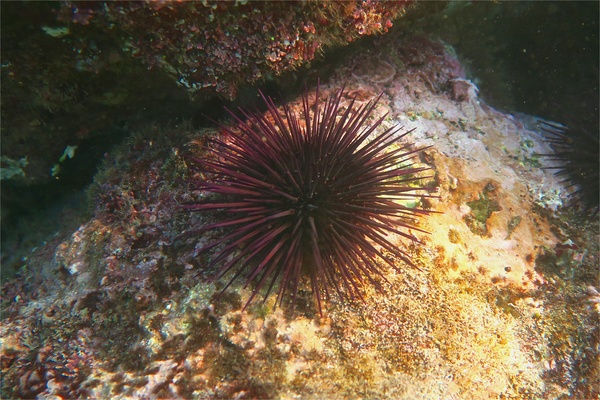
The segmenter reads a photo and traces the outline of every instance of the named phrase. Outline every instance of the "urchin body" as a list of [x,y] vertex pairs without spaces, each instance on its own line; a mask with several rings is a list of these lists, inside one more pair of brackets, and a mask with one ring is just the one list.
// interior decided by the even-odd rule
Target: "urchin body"
[[394,233],[411,240],[416,240],[409,229],[417,229],[413,218],[428,211],[404,206],[402,200],[417,200],[425,195],[422,188],[415,188],[416,175],[427,168],[415,168],[410,161],[419,151],[406,146],[388,150],[398,139],[399,128],[394,127],[377,134],[385,117],[368,124],[378,99],[354,110],[353,102],[345,110],[341,110],[342,90],[321,104],[317,90],[316,103],[311,107],[307,94],[303,96],[303,111],[299,117],[286,105],[279,111],[271,99],[263,96],[268,108],[267,114],[244,112],[241,118],[232,114],[237,123],[237,129],[224,127],[225,137],[208,139],[208,144],[215,157],[201,159],[192,158],[194,166],[205,178],[194,181],[196,188],[216,194],[210,200],[186,206],[193,211],[225,211],[228,216],[204,229],[227,228],[224,235],[207,246],[203,250],[215,249],[210,265],[217,266],[219,277],[231,270],[236,271],[226,287],[243,274],[247,283],[255,282],[252,299],[258,291],[267,285],[266,297],[279,279],[278,299],[280,304],[286,293],[290,293],[294,304],[302,276],[308,276],[320,310],[322,290],[328,298],[332,289],[342,296],[361,297],[361,284],[366,279],[379,287],[375,275],[383,275],[378,260],[395,265],[384,253],[388,252],[411,264],[408,255],[389,240],[388,235]]

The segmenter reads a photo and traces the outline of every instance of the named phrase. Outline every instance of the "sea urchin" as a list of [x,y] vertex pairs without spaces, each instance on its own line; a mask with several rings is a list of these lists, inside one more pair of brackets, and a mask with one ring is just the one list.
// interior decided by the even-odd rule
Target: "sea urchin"
[[555,153],[545,154],[537,154],[550,161],[554,161],[558,165],[543,167],[543,169],[556,170],[555,175],[561,179],[561,183],[565,184],[567,189],[572,190],[567,206],[580,206],[584,213],[594,217],[599,211],[600,175],[598,122],[596,118],[593,123],[574,123],[572,129],[560,124],[541,121],[540,126],[546,137],[546,141],[552,148]]
[[322,290],[328,298],[333,289],[342,297],[361,298],[361,286],[365,279],[382,289],[374,276],[382,275],[381,260],[396,268],[393,260],[395,256],[412,265],[407,253],[397,247],[387,236],[392,233],[413,241],[417,240],[410,230],[419,230],[414,217],[429,211],[408,206],[402,202],[418,202],[431,189],[414,186],[421,178],[417,175],[428,168],[418,167],[411,161],[421,149],[412,149],[411,145],[391,146],[409,132],[399,134],[402,128],[395,127],[376,133],[386,116],[368,124],[378,98],[354,110],[354,99],[344,111],[341,104],[342,90],[322,103],[317,89],[315,104],[311,105],[307,93],[302,98],[303,112],[298,115],[286,104],[280,112],[272,99],[261,95],[267,107],[267,113],[243,111],[241,118],[230,112],[238,128],[222,127],[223,137],[207,139],[207,154],[205,159],[191,158],[197,178],[192,183],[197,189],[214,194],[195,204],[188,204],[186,208],[193,211],[221,211],[222,219],[205,227],[204,231],[224,228],[222,236],[203,247],[204,252],[214,248],[211,267],[217,266],[217,278],[232,270],[236,271],[224,290],[241,275],[245,276],[246,284],[255,283],[249,302],[267,284],[266,298],[279,278],[278,301],[280,306],[285,293],[291,293],[293,307],[302,278],[308,276],[320,311]]

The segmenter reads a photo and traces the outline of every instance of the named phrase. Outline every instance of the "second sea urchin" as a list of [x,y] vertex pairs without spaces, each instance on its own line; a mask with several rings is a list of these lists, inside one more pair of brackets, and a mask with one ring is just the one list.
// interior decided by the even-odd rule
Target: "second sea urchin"
[[557,165],[544,167],[544,169],[555,170],[555,175],[561,179],[561,183],[565,184],[570,191],[568,206],[579,206],[587,215],[597,215],[599,211],[600,187],[600,173],[598,123],[596,118],[593,124],[585,129],[586,124],[575,124],[571,129],[559,124],[547,122],[541,122],[541,129],[546,137],[546,141],[552,148],[555,153],[545,154],[538,154],[548,160],[556,162]]
[[381,260],[394,267],[393,255],[411,265],[410,256],[389,239],[388,234],[395,234],[412,241],[418,240],[409,230],[419,230],[414,218],[429,211],[407,206],[407,202],[417,203],[432,189],[416,186],[420,179],[417,175],[428,168],[414,166],[413,158],[421,151],[408,144],[400,146],[394,144],[410,132],[401,133],[402,127],[393,127],[378,133],[385,116],[369,123],[378,98],[356,109],[353,101],[343,111],[342,90],[321,103],[318,89],[314,106],[306,93],[302,98],[303,113],[294,113],[289,105],[283,105],[281,113],[271,98],[261,95],[267,107],[267,113],[243,111],[241,117],[231,113],[238,128],[222,127],[224,135],[220,138],[208,138],[206,159],[192,158],[193,167],[201,177],[192,182],[199,189],[213,194],[201,202],[185,206],[191,211],[221,211],[222,219],[207,226],[205,230],[224,229],[222,236],[203,247],[205,251],[213,249],[211,266],[218,268],[218,278],[230,271],[236,271],[223,291],[242,274],[247,283],[256,283],[248,304],[262,288],[267,287],[265,299],[279,278],[278,301],[280,305],[286,293],[291,293],[293,305],[303,277],[308,277],[320,311],[322,290],[327,298],[333,290],[343,297],[361,297],[361,285],[366,280],[380,288],[375,276],[382,275]]

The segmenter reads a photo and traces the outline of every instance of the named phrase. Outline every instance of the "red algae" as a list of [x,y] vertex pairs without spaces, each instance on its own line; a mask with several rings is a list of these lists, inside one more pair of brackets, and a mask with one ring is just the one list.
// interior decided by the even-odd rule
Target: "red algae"
[[314,59],[318,51],[322,51],[327,47],[346,44],[360,37],[387,32],[394,20],[403,15],[410,1],[381,2],[377,1],[269,2],[213,2],[146,1],[140,2],[77,3],[68,1],[62,5],[61,19],[79,34],[85,36],[98,29],[111,36],[122,37],[123,46],[128,47],[132,56],[141,60],[150,68],[158,68],[173,76],[179,84],[190,91],[211,90],[229,98],[235,98],[238,85],[298,68]]

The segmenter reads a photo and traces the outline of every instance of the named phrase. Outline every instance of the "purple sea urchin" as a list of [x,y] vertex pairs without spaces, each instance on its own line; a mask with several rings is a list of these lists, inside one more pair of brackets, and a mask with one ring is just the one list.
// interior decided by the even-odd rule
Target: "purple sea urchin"
[[538,154],[549,160],[557,162],[558,166],[543,167],[543,169],[556,170],[555,174],[568,189],[572,189],[569,205],[579,205],[587,213],[591,215],[597,215],[599,210],[600,174],[598,127],[597,122],[595,126],[590,129],[585,129],[581,126],[570,128],[557,124],[541,121],[541,130],[546,134],[546,140],[555,152],[550,154]]
[[300,118],[285,104],[280,112],[271,98],[261,95],[268,109],[266,113],[242,111],[242,118],[232,114],[238,129],[222,127],[228,137],[207,139],[214,157],[204,159],[192,158],[193,166],[204,177],[193,182],[198,189],[217,194],[200,203],[186,205],[187,209],[195,211],[223,211],[228,214],[224,219],[206,226],[205,230],[228,228],[223,236],[204,247],[203,251],[214,250],[211,266],[218,266],[218,278],[233,269],[235,273],[223,291],[243,273],[247,283],[254,281],[256,285],[248,302],[267,284],[266,299],[279,277],[278,302],[280,306],[286,292],[291,293],[294,305],[302,276],[308,276],[320,311],[322,290],[328,298],[333,289],[342,297],[361,298],[361,286],[365,279],[381,289],[374,276],[383,274],[378,259],[397,268],[385,251],[412,266],[409,256],[386,237],[391,232],[412,241],[418,241],[410,230],[423,231],[416,226],[415,217],[429,212],[423,209],[407,207],[402,201],[418,202],[432,188],[414,187],[419,180],[418,174],[428,168],[416,167],[411,160],[422,150],[406,145],[390,149],[393,144],[411,131],[399,135],[402,127],[393,127],[377,133],[385,116],[370,124],[368,122],[379,98],[354,110],[354,99],[344,111],[341,106],[342,90],[321,104],[318,87],[315,104],[311,106],[307,93],[302,98],[303,112]]

